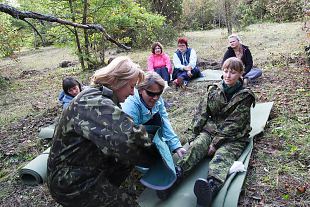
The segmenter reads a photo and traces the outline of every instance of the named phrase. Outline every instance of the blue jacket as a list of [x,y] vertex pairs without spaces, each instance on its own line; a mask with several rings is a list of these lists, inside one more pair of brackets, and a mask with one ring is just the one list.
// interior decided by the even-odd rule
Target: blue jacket
[[74,97],[69,95],[65,94],[63,90],[59,95],[58,98],[58,99],[60,103],[63,107],[63,109],[66,109],[67,108]]
[[132,117],[136,125],[144,124],[145,123],[151,119],[153,115],[159,112],[160,115],[162,120],[162,131],[163,135],[162,139],[166,142],[169,147],[171,152],[172,152],[176,149],[182,147],[178,137],[173,130],[170,122],[168,116],[162,97],[157,101],[154,107],[150,110],[141,102],[138,90],[135,89],[134,95],[127,98],[124,103],[121,104],[123,111]]

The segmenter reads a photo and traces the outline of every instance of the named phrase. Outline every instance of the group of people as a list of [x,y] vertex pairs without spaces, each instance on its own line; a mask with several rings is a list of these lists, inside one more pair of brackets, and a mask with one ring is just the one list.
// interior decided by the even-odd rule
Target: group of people
[[[148,58],[148,71],[154,71],[160,75],[168,84],[171,83],[177,87],[187,86],[190,80],[203,76],[200,70],[197,65],[197,55],[194,49],[189,47],[188,42],[186,38],[179,38],[177,44],[177,49],[173,55],[173,69],[169,56],[163,50],[163,45],[159,42],[153,43],[152,48],[152,54]],[[222,63],[223,65],[224,61],[231,57],[236,57],[240,59],[244,65],[245,69],[243,75],[242,73],[242,78],[245,84],[247,84],[252,80],[256,79],[262,75],[262,70],[258,68],[253,68],[253,59],[249,48],[241,43],[241,38],[237,35],[233,34],[228,37],[229,46],[223,57]]]
[[173,62],[174,68],[172,69],[170,58],[167,54],[163,52],[163,47],[160,42],[155,42],[152,46],[152,53],[148,59],[148,71],[154,71],[160,75],[169,85],[171,81],[176,87],[180,87],[187,86],[188,82],[198,77],[202,76],[201,72],[197,66],[197,56],[195,50],[188,46],[188,42],[186,38],[179,38],[177,44],[177,49],[173,56]]
[[63,206],[138,206],[135,200],[135,195],[122,184],[136,166],[149,168],[161,157],[154,143],[148,126],[159,126],[162,130],[162,136],[171,153],[176,153],[180,159],[176,162],[177,181],[170,188],[156,192],[159,198],[166,199],[174,188],[183,178],[187,176],[196,165],[207,156],[211,157],[209,172],[205,177],[197,179],[193,189],[197,199],[197,204],[201,206],[211,206],[212,201],[225,182],[230,167],[240,156],[249,141],[250,123],[250,108],[255,102],[255,97],[251,89],[244,86],[244,79],[251,69],[247,70],[242,57],[246,54],[250,54],[248,48],[240,44],[238,48],[232,39],[241,40],[236,36],[229,36],[230,48],[237,53],[225,55],[222,66],[223,76],[221,82],[209,86],[206,94],[201,100],[195,112],[190,129],[189,149],[185,151],[169,120],[162,96],[165,86],[165,81],[169,82],[172,73],[172,81],[178,85],[185,84],[192,79],[200,76],[202,72],[196,67],[197,57],[195,51],[189,47],[186,39],[181,37],[178,41],[178,48],[173,58],[174,69],[173,70],[168,56],[163,53],[163,46],[159,43],[155,43],[152,47],[153,54],[148,60],[148,69],[153,70],[146,73],[128,57],[116,57],[106,67],[96,70],[92,77],[90,86],[83,90],[79,82],[64,80],[63,84],[64,96],[72,97],[71,101],[66,105],[57,125],[55,131],[48,161],[48,175],[47,184],[53,198]]

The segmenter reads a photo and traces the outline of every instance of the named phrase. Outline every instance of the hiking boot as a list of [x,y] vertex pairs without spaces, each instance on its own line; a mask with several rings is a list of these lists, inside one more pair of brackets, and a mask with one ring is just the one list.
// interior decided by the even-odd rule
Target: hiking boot
[[209,179],[207,180],[202,178],[198,178],[195,183],[194,188],[194,194],[196,195],[197,199],[197,206],[211,207],[212,203],[212,201],[215,197],[217,194],[219,190],[219,183],[213,180],[214,179]]
[[157,197],[162,200],[167,200],[176,187],[180,183],[183,178],[183,173],[182,169],[178,166],[175,167],[177,178],[175,182],[170,188],[163,190],[156,190]]
[[180,77],[178,77],[178,78],[172,81],[172,83],[175,87],[176,90],[180,87],[184,86],[183,85],[183,79]]

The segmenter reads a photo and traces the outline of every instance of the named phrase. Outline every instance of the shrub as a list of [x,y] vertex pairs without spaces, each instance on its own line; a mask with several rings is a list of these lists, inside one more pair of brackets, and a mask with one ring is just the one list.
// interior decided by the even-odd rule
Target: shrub
[[282,22],[295,21],[300,20],[303,16],[303,11],[302,13],[304,1],[300,0],[276,0],[274,1],[269,1],[269,2],[266,7],[267,12],[267,16],[266,17],[273,21],[278,22]]

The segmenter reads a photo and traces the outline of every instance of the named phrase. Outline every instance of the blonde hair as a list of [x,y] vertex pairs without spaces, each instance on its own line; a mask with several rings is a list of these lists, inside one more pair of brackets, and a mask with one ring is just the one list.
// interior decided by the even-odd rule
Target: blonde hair
[[235,57],[231,57],[227,59],[224,62],[222,66],[222,70],[227,69],[235,70],[236,71],[240,73],[243,73],[244,69],[244,66],[241,60]]
[[131,80],[135,78],[138,78],[137,84],[143,81],[144,77],[144,73],[137,64],[135,64],[129,57],[123,56],[119,56],[121,57],[117,57],[110,62],[107,66],[96,70],[91,79],[91,85],[103,85],[113,90],[116,90],[122,87],[127,84]]
[[232,38],[236,38],[239,42],[241,42],[241,38],[236,34],[231,34],[228,38],[228,39]]
[[149,72],[145,73],[145,76],[144,81],[143,81],[137,85],[137,89],[139,90],[144,89],[148,89],[155,83],[159,85],[162,91],[165,87],[165,82],[160,75],[155,72],[151,71],[153,72]]

